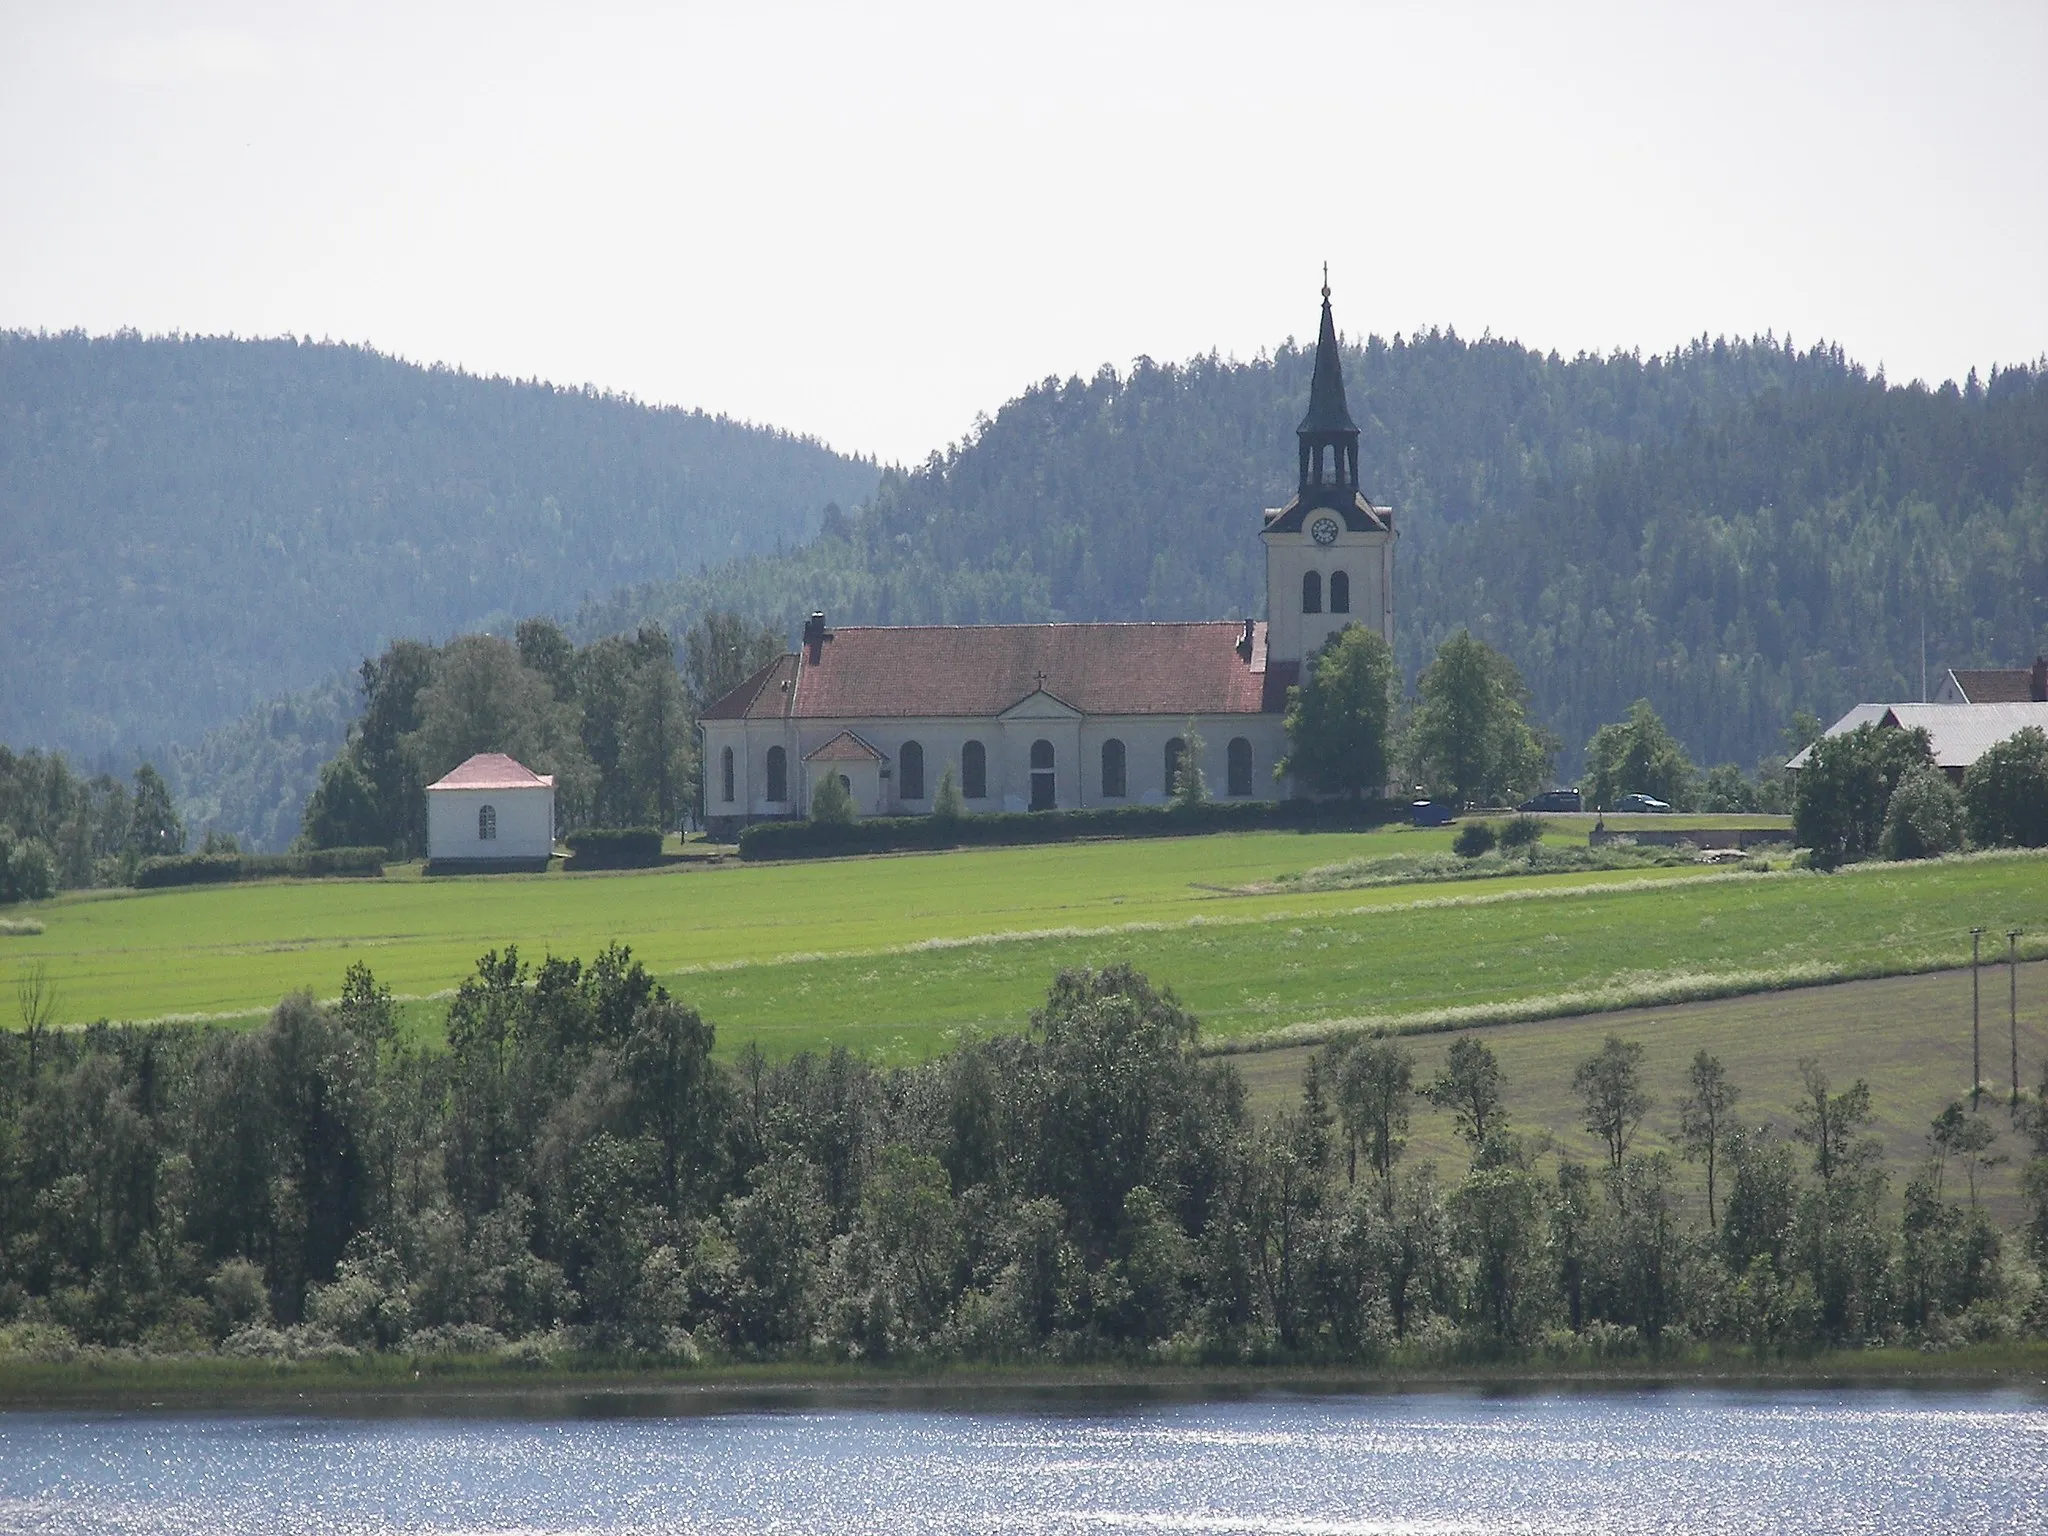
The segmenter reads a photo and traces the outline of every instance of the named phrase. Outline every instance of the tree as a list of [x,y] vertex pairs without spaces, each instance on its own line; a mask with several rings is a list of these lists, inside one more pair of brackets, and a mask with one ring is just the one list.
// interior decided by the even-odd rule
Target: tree
[[1711,814],[1743,814],[1754,813],[1762,809],[1758,787],[1744,776],[1740,768],[1731,762],[1714,766],[1708,773],[1699,798],[1699,810]]
[[1453,1111],[1458,1128],[1475,1150],[1484,1149],[1490,1137],[1498,1133],[1504,1120],[1501,1086],[1503,1081],[1497,1058],[1488,1046],[1471,1036],[1461,1036],[1450,1043],[1440,1073],[1424,1088],[1424,1095],[1436,1107]]
[[729,610],[712,609],[706,613],[684,637],[684,672],[693,714],[699,714],[785,651],[783,636],[772,627],[750,621]]
[[158,770],[152,764],[144,763],[134,773],[135,788],[129,839],[129,852],[136,858],[183,853],[185,844],[185,829],[172,803],[168,788]]
[[1971,841],[1981,847],[2005,846],[2048,847],[2048,733],[2039,727],[2029,727],[1991,746],[1966,772],[1962,789]]
[[1706,1165],[1708,1218],[1710,1229],[1716,1226],[1716,1178],[1718,1157],[1730,1130],[1730,1116],[1741,1091],[1728,1079],[1721,1061],[1703,1048],[1697,1050],[1688,1073],[1688,1091],[1680,1103],[1680,1144],[1688,1160],[1704,1160]]
[[1934,1191],[1939,1196],[1942,1173],[1948,1158],[1954,1156],[1962,1161],[1966,1172],[1970,1207],[1978,1207],[1978,1173],[2006,1162],[2004,1155],[1992,1155],[1989,1150],[1996,1140],[1997,1132],[1989,1118],[1967,1113],[1961,1101],[1952,1101],[1931,1123],[1927,1139],[1934,1158]]
[[1289,739],[1289,753],[1275,768],[1276,775],[1292,775],[1318,793],[1355,797],[1380,789],[1388,781],[1388,728],[1396,675],[1392,650],[1377,632],[1349,623],[1330,638],[1309,663],[1306,685],[1289,689],[1284,725]]
[[306,805],[302,818],[302,838],[312,848],[375,846],[385,827],[374,788],[353,756],[345,752],[322,765],[318,787]]
[[956,821],[967,815],[965,802],[950,763],[942,770],[935,794],[932,813],[935,819],[942,821]]
[[1882,857],[1892,860],[1922,859],[1959,851],[1964,843],[1965,817],[1963,800],[1944,772],[1930,763],[1917,763],[1908,768],[1893,793],[1887,808],[1879,845]]
[[1572,1084],[1581,1097],[1586,1128],[1605,1142],[1611,1167],[1619,1171],[1630,1139],[1652,1103],[1641,1084],[1642,1045],[1608,1035],[1599,1051],[1576,1067]]
[[1666,801],[1679,811],[1693,809],[1695,769],[1648,701],[1640,698],[1631,705],[1626,721],[1601,725],[1586,746],[1585,793],[1595,806],[1605,810],[1626,794],[1641,793]]
[[1170,786],[1173,803],[1181,808],[1194,808],[1206,802],[1208,795],[1202,760],[1207,746],[1190,719],[1185,729],[1174,784]]
[[371,842],[387,847],[398,858],[424,853],[426,841],[424,779],[406,743],[421,724],[420,699],[433,678],[438,653],[434,648],[416,640],[395,641],[379,658],[364,660],[360,672],[364,702],[362,715],[352,731],[348,752],[374,789],[381,827]]
[[1914,766],[1932,763],[1931,740],[1924,728],[1909,730],[1866,724],[1844,734],[1824,737],[1813,744],[1806,766],[1797,774],[1793,817],[1794,839],[1809,850],[1815,866],[1826,869],[1869,857],[1878,851],[1892,792]]
[[503,752],[535,771],[555,775],[560,796],[572,806],[588,802],[594,774],[582,742],[578,706],[560,701],[546,678],[522,665],[513,646],[498,637],[471,634],[451,641],[438,656],[431,681],[418,695],[419,726],[403,740],[421,783],[431,782],[476,753]]
[[1877,1154],[1878,1144],[1865,1134],[1873,1116],[1867,1083],[1859,1078],[1840,1094],[1831,1093],[1831,1083],[1814,1058],[1808,1056],[1799,1061],[1804,1093],[1795,1106],[1794,1139],[1812,1148],[1814,1172],[1827,1184],[1866,1166]]
[[521,620],[515,628],[515,644],[521,665],[545,678],[558,698],[566,700],[575,696],[574,662],[576,658],[575,647],[555,622],[542,616]]
[[1358,1149],[1363,1144],[1373,1170],[1389,1191],[1393,1165],[1404,1147],[1413,1088],[1413,1056],[1389,1040],[1372,1039],[1356,1042],[1337,1060],[1335,1097],[1348,1148],[1347,1177],[1355,1180]]
[[813,791],[810,812],[811,820],[829,824],[851,824],[857,817],[856,809],[844,776],[830,770],[829,766],[820,775]]
[[1518,671],[1509,659],[1462,629],[1444,641],[1417,681],[1421,701],[1410,722],[1407,745],[1410,769],[1420,782],[1463,803],[1483,798],[1511,801],[1542,786],[1548,780],[1557,748],[1556,738],[1530,725],[1526,718],[1529,694]]
[[696,773],[688,695],[675,666],[665,632],[650,625],[659,642],[654,654],[646,655],[634,675],[628,697],[628,722],[622,756],[634,801],[647,821],[666,830],[678,828]]

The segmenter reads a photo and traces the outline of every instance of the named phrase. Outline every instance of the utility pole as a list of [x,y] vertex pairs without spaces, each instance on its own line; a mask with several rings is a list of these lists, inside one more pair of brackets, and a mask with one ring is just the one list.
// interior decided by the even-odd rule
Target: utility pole
[[2020,1097],[2019,1067],[2017,1039],[2017,941],[2021,931],[2016,928],[2008,932],[2009,950],[2009,1012],[2011,1036],[2011,1074],[2010,1111],[2013,1125],[2017,1126]]
[[1980,1008],[1980,953],[1981,937],[1985,931],[1981,926],[1971,929],[1972,943],[1972,1056],[1973,1068],[1970,1100],[1973,1113],[1978,1109],[1981,1089]]

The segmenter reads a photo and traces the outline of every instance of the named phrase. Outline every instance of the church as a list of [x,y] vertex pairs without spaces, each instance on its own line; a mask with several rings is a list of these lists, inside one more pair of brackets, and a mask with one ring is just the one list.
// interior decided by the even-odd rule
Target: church
[[1088,808],[1162,803],[1171,797],[1191,740],[1200,742],[1201,768],[1211,798],[1272,800],[1293,792],[1274,767],[1287,751],[1283,720],[1288,690],[1332,633],[1354,622],[1394,640],[1394,515],[1359,489],[1359,431],[1349,412],[1328,288],[1325,284],[1309,403],[1297,432],[1298,490],[1286,506],[1265,511],[1258,533],[1266,552],[1267,618],[1263,621],[830,627],[825,613],[810,614],[797,649],[774,660],[703,712],[703,821],[713,836],[732,836],[752,821],[803,817],[824,774],[841,776],[861,816],[929,814],[943,773],[949,769],[970,813]]

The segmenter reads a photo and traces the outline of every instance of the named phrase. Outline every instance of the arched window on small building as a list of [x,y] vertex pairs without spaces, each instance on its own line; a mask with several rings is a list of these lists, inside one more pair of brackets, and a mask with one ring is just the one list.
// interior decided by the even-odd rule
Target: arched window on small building
[[904,742],[899,751],[899,798],[911,801],[921,800],[925,797],[923,748],[918,741]]
[[1312,570],[1304,573],[1302,580],[1302,613],[1320,613],[1322,609],[1322,586],[1319,572]]
[[961,756],[961,778],[963,798],[971,800],[987,799],[986,752],[983,743],[977,740],[969,740],[963,746]]
[[732,802],[735,797],[735,756],[732,747],[725,747],[721,754],[721,789],[723,802]]
[[1253,753],[1251,744],[1247,738],[1239,736],[1231,739],[1227,747],[1227,793],[1233,797],[1249,797],[1253,792]]
[[787,776],[787,755],[784,748],[778,745],[768,748],[765,761],[766,799],[771,803],[784,803],[788,799]]
[[1120,739],[1111,738],[1103,742],[1101,750],[1101,793],[1104,798],[1122,798],[1127,796],[1127,766],[1125,745]]
[[480,807],[478,815],[478,838],[482,841],[496,840],[497,835],[497,815],[494,805],[485,804]]
[[1348,613],[1350,609],[1350,586],[1347,572],[1339,570],[1332,573],[1329,579],[1328,598],[1328,608],[1331,613]]
[[1169,798],[1177,792],[1187,748],[1185,740],[1176,735],[1166,743],[1163,756],[1164,789]]

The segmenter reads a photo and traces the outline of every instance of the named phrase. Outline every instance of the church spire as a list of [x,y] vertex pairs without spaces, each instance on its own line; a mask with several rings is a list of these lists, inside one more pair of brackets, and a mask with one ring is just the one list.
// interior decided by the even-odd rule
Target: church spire
[[1356,494],[1358,486],[1358,429],[1348,410],[1325,263],[1320,328],[1307,411],[1298,428],[1301,493],[1335,506],[1338,493]]

